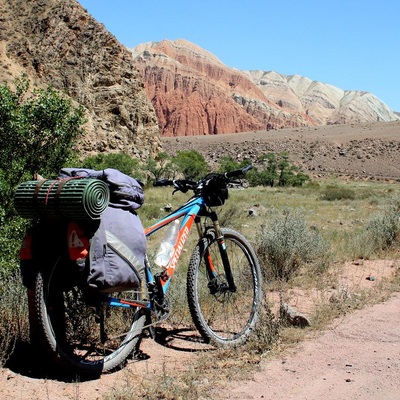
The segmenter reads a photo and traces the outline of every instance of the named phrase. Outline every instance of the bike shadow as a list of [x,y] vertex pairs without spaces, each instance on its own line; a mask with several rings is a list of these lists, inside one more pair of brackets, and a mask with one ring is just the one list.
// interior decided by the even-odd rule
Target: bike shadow
[[183,328],[174,328],[156,327],[154,341],[159,344],[167,348],[178,351],[185,352],[198,352],[211,351],[216,349],[214,347],[204,342],[203,338],[195,331],[189,328],[181,327]]
[[[14,350],[4,366],[15,373],[33,379],[45,379],[72,383],[89,381],[99,379],[102,374],[85,375],[81,375],[63,370],[51,363],[41,349],[27,341],[18,340],[15,345]],[[205,343],[203,339],[194,331],[189,328],[176,328],[156,327],[153,340],[158,344],[169,349],[182,352],[195,352],[212,351],[213,347]],[[130,356],[129,361],[138,362],[151,358],[146,349],[141,349],[143,341],[138,352]]]
[[71,383],[88,381],[98,379],[101,374],[96,374],[88,376],[84,376],[55,367],[48,359],[44,353],[36,346],[27,341],[17,341],[13,352],[7,361],[4,366],[17,374],[34,379],[45,379],[57,381],[61,381],[67,383]]

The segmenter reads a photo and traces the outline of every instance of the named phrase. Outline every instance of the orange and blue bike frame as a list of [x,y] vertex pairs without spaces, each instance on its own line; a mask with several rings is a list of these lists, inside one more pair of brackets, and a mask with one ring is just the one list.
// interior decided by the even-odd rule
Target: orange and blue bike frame
[[[153,225],[144,230],[146,237],[150,236],[155,232],[177,219],[182,218],[177,239],[171,259],[163,272],[159,283],[161,286],[163,294],[166,293],[180,256],[190,231],[197,217],[204,208],[204,201],[202,197],[195,197]],[[110,306],[123,307],[138,307],[152,309],[153,306],[152,301],[132,301],[109,297],[108,302]],[[147,283],[155,283],[155,279],[147,260],[145,270]],[[213,276],[213,269],[210,257],[208,256],[207,264],[209,268],[209,274]]]

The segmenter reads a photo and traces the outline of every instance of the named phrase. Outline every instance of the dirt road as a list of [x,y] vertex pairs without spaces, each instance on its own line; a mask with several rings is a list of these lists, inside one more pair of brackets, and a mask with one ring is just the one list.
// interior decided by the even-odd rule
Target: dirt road
[[256,373],[253,380],[231,384],[225,393],[224,399],[232,399],[317,400],[352,400],[356,399],[369,400],[375,399],[390,400],[400,400],[400,294],[388,301],[356,312],[340,319],[330,329],[300,345],[284,357],[264,364],[261,371]]

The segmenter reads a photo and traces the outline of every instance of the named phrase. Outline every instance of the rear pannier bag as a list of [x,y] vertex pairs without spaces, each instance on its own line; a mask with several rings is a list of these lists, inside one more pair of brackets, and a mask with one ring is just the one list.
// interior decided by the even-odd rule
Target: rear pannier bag
[[134,213],[125,210],[108,207],[102,216],[99,227],[93,236],[90,240],[90,247],[88,260],[88,273],[87,282],[90,288],[105,291],[121,291],[133,288],[138,288],[144,277],[144,260],[146,249],[146,241],[142,224],[138,216]]
[[[45,247],[50,247],[49,251],[67,256],[73,264],[78,266],[83,276],[82,284],[96,290],[107,292],[127,290],[140,287],[141,282],[144,278],[144,261],[146,250],[146,240],[142,224],[135,210],[143,204],[144,196],[141,184],[136,180],[114,169],[108,169],[101,171],[97,171],[86,169],[69,168],[60,170],[60,177],[64,179],[69,177],[82,176],[86,178],[97,178],[106,182],[110,189],[110,202],[98,221],[68,221],[55,223],[41,219],[24,242],[21,253],[21,267],[24,283],[28,287],[32,285],[30,273],[39,268]],[[33,243],[40,243],[40,252],[35,251],[34,245],[31,259],[30,250],[31,235]],[[57,235],[50,233],[57,230]]]

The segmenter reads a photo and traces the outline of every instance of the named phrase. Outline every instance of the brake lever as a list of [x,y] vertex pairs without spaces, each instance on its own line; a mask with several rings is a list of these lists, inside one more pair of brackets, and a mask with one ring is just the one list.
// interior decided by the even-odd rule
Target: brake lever
[[179,191],[179,192],[186,193],[189,189],[189,188],[177,182],[174,182],[175,189],[174,190],[172,194],[174,194]]

